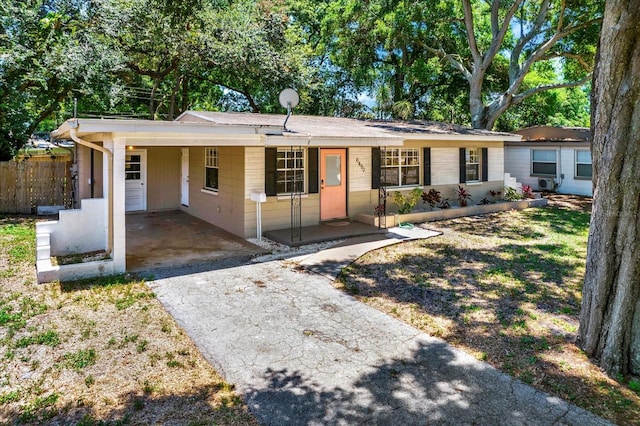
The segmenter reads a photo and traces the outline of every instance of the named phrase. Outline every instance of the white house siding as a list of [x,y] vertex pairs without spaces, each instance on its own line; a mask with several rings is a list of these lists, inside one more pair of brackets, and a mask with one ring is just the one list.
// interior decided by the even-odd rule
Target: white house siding
[[189,154],[190,163],[189,170],[189,206],[180,208],[192,215],[237,235],[244,236],[244,210],[245,206],[244,175],[244,147],[220,146],[218,150],[219,156],[219,190],[216,194],[203,190],[204,180],[205,147],[191,147]]
[[505,147],[505,172],[509,173],[524,185],[529,185],[535,190],[539,190],[539,182],[540,176],[532,176],[531,171],[531,150],[535,149],[546,150],[555,150],[557,160],[557,175],[554,179],[559,186],[555,189],[557,193],[592,196],[592,181],[588,179],[576,179],[575,174],[575,150],[588,150],[589,146],[564,145],[560,147],[556,144],[545,144],[543,145],[509,146]]
[[589,150],[589,147],[572,147],[562,147],[561,152],[561,169],[564,177],[557,181],[561,185],[555,190],[560,193],[592,196],[593,191],[592,180],[583,178],[581,179],[575,177],[575,160],[576,150],[583,149]]
[[354,147],[348,149],[348,186],[349,192],[368,191],[371,189],[371,179],[372,173],[371,169],[372,165],[372,148],[368,147]]
[[459,161],[460,156],[458,147],[452,148],[431,148],[431,182],[432,186],[458,184],[460,177]]
[[488,150],[488,181],[504,181],[504,147],[497,148],[491,147]]
[[245,147],[245,157],[244,164],[246,188],[245,189],[245,198],[250,200],[250,196],[252,192],[264,192],[265,188],[264,176],[265,176],[265,147]]

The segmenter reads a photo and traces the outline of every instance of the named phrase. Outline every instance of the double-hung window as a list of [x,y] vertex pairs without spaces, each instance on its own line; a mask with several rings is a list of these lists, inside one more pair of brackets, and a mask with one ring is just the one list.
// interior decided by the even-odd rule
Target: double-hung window
[[557,158],[555,150],[532,150],[531,155],[532,162],[531,171],[531,175],[556,177],[557,171]]
[[277,153],[276,180],[277,194],[286,194],[296,192],[304,192],[304,170],[305,160],[304,155],[305,151],[301,148],[278,148]]
[[206,147],[205,150],[205,189],[213,191],[218,191],[219,187],[219,155],[218,148],[212,147]]
[[480,181],[480,148],[467,148],[466,151],[466,182],[476,182]]
[[592,161],[591,152],[588,150],[575,150],[575,177],[582,179],[592,179]]
[[411,148],[390,149],[382,150],[381,155],[381,179],[386,186],[412,186],[419,185],[420,157],[420,150]]

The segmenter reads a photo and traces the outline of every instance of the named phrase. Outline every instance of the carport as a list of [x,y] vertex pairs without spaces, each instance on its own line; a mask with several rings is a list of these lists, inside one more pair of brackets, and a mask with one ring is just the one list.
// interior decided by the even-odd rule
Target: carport
[[265,250],[213,225],[180,211],[168,211],[133,213],[126,215],[126,271],[131,272],[139,272],[167,266],[182,266],[194,264],[200,264],[230,258],[247,257],[265,252]]

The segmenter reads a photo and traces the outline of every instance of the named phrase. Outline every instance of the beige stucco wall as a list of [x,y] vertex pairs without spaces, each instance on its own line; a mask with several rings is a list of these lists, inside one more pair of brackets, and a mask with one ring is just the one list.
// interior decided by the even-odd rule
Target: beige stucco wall
[[[191,147],[189,154],[189,206],[180,208],[190,214],[237,235],[242,236],[246,234],[244,227],[245,219],[245,205],[244,178],[245,172],[244,147],[224,147],[218,147],[219,159],[219,190],[217,194],[203,190],[204,180],[205,147]],[[179,171],[177,180],[179,183]]]
[[180,183],[181,149],[178,147],[147,147],[147,210],[151,211],[166,210],[171,210],[179,208],[180,202]]

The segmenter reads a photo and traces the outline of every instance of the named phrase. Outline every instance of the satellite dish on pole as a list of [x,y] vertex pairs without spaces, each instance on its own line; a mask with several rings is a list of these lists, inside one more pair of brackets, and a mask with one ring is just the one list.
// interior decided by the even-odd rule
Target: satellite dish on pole
[[279,97],[279,101],[282,107],[287,109],[287,116],[283,126],[285,131],[288,131],[286,124],[292,112],[292,109],[296,107],[299,103],[299,95],[295,90],[290,88],[286,88],[280,92]]
[[295,90],[290,88],[286,88],[280,92],[279,97],[279,101],[282,107],[288,110],[295,108],[299,103],[299,95]]

